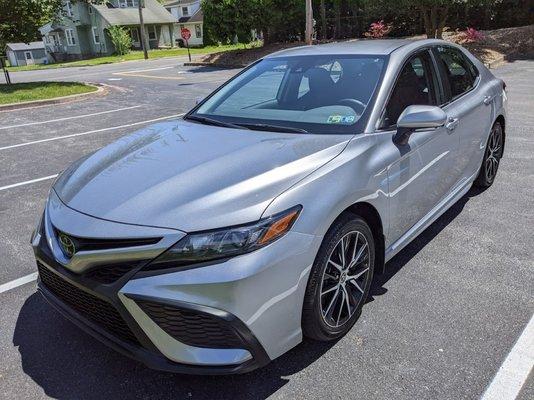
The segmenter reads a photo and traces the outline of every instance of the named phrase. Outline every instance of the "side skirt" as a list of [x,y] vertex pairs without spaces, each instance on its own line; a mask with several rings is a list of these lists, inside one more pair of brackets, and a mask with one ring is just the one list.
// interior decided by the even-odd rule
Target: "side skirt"
[[424,217],[411,228],[406,233],[385,250],[385,261],[387,262],[392,258],[414,239],[417,236],[429,226],[454,204],[468,192],[474,180],[478,174],[478,170],[474,175],[470,176],[466,181],[455,189],[439,203]]

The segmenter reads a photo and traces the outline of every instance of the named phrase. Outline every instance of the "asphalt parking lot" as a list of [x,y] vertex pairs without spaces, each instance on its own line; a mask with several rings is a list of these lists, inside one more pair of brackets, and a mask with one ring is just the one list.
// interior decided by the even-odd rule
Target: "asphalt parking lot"
[[[164,59],[89,67],[12,73],[13,81],[58,80],[80,80],[108,84],[107,95],[56,105],[0,113],[0,286],[26,276],[29,282],[0,292],[0,399],[40,398],[75,399],[115,398],[230,398],[477,399],[485,392],[534,314],[534,61],[517,61],[493,71],[507,82],[510,103],[506,134],[506,149],[495,184],[484,192],[471,191],[388,264],[387,273],[374,282],[371,299],[351,332],[337,343],[322,344],[307,341],[260,370],[241,376],[215,377],[180,376],[153,371],[108,349],[64,319],[35,292],[34,265],[29,237],[55,175],[78,158],[154,121],[174,119],[239,70],[221,70],[199,67],[182,67],[184,59]],[[534,377],[531,371],[517,398],[534,399]]]

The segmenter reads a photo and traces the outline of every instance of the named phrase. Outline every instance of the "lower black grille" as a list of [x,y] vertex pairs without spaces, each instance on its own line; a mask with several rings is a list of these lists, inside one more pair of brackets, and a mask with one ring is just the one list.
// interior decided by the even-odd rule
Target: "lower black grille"
[[122,318],[116,309],[109,303],[80,289],[63,279],[38,262],[38,270],[41,281],[47,288],[61,300],[85,317],[103,328],[120,339],[138,345],[140,345],[137,339]]
[[101,267],[96,268],[87,272],[84,276],[88,278],[104,284],[110,284],[116,281],[132,270],[133,268],[131,264],[116,264],[118,265],[113,265]]
[[137,300],[138,304],[153,321],[172,337],[185,344],[196,347],[211,348],[243,348],[243,343],[238,335],[227,322],[214,316],[189,310],[181,309],[159,303],[142,300]]

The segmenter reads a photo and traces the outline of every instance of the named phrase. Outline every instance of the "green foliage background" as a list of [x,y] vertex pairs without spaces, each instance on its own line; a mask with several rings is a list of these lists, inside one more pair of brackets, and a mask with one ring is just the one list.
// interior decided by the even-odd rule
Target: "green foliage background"
[[118,55],[123,55],[128,54],[131,50],[132,43],[132,39],[128,30],[120,26],[112,26],[106,29],[115,48],[115,53]]
[[41,26],[47,23],[61,6],[61,0],[0,0],[0,53],[3,52],[6,43],[15,42],[29,42],[39,40],[37,33],[37,29]]

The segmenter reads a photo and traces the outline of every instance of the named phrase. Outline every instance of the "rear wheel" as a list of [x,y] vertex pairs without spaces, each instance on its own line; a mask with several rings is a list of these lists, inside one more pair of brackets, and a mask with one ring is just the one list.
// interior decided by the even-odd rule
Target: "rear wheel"
[[477,187],[486,188],[491,186],[495,179],[501,158],[502,158],[504,141],[502,125],[497,121],[493,126],[489,136],[485,151],[484,158],[478,175],[474,183]]
[[312,269],[305,296],[303,311],[303,331],[306,336],[318,340],[324,341],[337,339],[347,333],[357,320],[368,295],[374,271],[375,252],[373,236],[368,224],[360,217],[348,214],[334,223],[324,238]]

